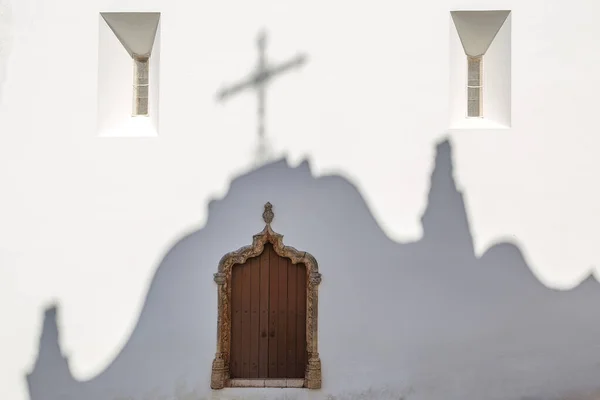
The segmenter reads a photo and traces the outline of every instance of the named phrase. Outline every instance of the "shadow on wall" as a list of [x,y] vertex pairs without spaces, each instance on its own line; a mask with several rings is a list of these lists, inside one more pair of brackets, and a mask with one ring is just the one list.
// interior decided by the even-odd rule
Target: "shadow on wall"
[[[225,198],[210,203],[206,227],[181,239],[163,259],[155,275],[136,327],[124,348],[108,368],[90,381],[75,381],[59,348],[55,306],[46,310],[38,358],[27,379],[31,400],[135,400],[229,398],[295,398],[376,399],[395,398],[460,400],[503,399],[545,399],[574,398],[595,392],[600,371],[600,287],[591,276],[570,292],[548,289],[534,277],[517,247],[507,242],[495,245],[479,258],[475,257],[463,200],[453,180],[451,146],[446,140],[438,144],[427,208],[422,218],[424,235],[418,242],[393,243],[378,226],[355,186],[339,176],[313,177],[306,162],[293,169],[283,160],[266,165],[234,180]],[[223,254],[251,243],[252,235],[262,230],[261,216],[263,204],[269,200],[274,206],[273,230],[285,235],[284,243],[309,252],[317,258],[323,278],[319,301],[319,347],[323,368],[323,388],[319,391],[292,389],[228,389],[215,392],[210,391],[211,364],[216,344],[217,289],[212,277]]]

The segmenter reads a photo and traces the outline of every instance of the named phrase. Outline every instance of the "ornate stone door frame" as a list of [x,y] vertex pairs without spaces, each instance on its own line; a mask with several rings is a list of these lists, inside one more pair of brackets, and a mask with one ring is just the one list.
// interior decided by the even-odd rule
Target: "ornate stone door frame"
[[306,266],[307,275],[306,342],[308,357],[304,380],[304,387],[311,389],[321,389],[321,363],[318,351],[318,288],[321,278],[315,258],[307,252],[299,251],[283,244],[283,236],[273,231],[270,225],[274,217],[271,204],[267,202],[264,207],[263,218],[266,224],[265,228],[259,233],[253,236],[252,245],[243,247],[222,257],[218,266],[218,272],[214,274],[214,279],[218,286],[217,350],[212,364],[211,389],[221,389],[229,385],[230,377],[231,315],[231,287],[232,269],[235,264],[244,264],[247,259],[258,256],[262,253],[267,242],[271,243],[275,252],[280,256],[290,259],[293,264],[302,263]]

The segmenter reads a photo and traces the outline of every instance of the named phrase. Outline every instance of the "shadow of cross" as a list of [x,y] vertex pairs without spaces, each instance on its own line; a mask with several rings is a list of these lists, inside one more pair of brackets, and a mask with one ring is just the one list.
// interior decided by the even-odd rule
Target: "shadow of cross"
[[305,63],[307,58],[304,54],[300,54],[288,61],[277,65],[269,65],[266,54],[266,44],[267,36],[265,32],[261,31],[258,36],[257,42],[258,50],[258,62],[256,67],[249,77],[238,83],[223,89],[218,92],[217,97],[218,101],[223,101],[229,97],[241,91],[248,89],[255,89],[257,94],[258,100],[257,110],[258,112],[258,135],[259,143],[257,155],[257,163],[267,162],[268,156],[268,152],[265,135],[265,89],[266,85],[271,79],[280,74],[287,71],[301,66]]

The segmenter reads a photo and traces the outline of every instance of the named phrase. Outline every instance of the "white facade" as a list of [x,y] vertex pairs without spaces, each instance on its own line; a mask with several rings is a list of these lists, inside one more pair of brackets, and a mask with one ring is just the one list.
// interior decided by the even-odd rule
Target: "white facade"
[[[276,79],[267,90],[267,132],[276,151],[294,166],[309,158],[313,175],[338,174],[354,183],[380,228],[394,242],[420,241],[436,145],[448,136],[452,144],[455,180],[463,193],[476,256],[504,239],[517,244],[537,278],[549,287],[572,288],[597,268],[600,257],[598,166],[597,118],[600,60],[598,48],[600,4],[593,0],[468,1],[370,2],[267,1],[206,3],[176,0],[78,1],[54,3],[38,0],[0,0],[10,8],[10,45],[0,61],[0,310],[4,328],[0,348],[1,398],[24,400],[29,397],[24,377],[35,363],[44,307],[53,300],[59,304],[60,343],[74,377],[85,382],[105,370],[130,339],[157,267],[178,240],[207,223],[209,201],[227,194],[230,180],[249,171],[256,140],[256,97],[250,92],[219,105],[214,98],[220,86],[246,77],[256,62],[255,36],[262,26],[269,31],[268,55],[273,62],[285,61],[300,51],[309,54],[307,66]],[[434,398],[448,392],[464,398],[482,393],[502,393],[504,388],[492,379],[470,390],[467,378],[444,377],[444,368],[424,365],[417,376],[380,375],[376,359],[394,348],[394,339],[388,331],[379,349],[361,352],[356,365],[343,358],[347,344],[365,343],[359,335],[337,343],[334,300],[353,290],[341,267],[329,267],[336,257],[309,239],[309,225],[294,225],[302,216],[303,206],[268,186],[274,199],[252,198],[235,218],[220,215],[235,234],[217,245],[202,263],[204,332],[201,345],[208,363],[186,387],[202,396],[216,395],[206,391],[215,342],[216,293],[212,276],[220,255],[248,243],[262,227],[258,216],[265,200],[275,204],[277,227],[287,244],[312,252],[323,267],[321,318],[324,391],[306,396],[341,395],[372,390]],[[161,12],[158,126],[149,137],[99,137],[100,12],[155,11]],[[492,130],[489,124],[451,129],[456,116],[451,105],[463,95],[455,77],[460,54],[450,10],[510,10],[510,64],[510,123]],[[585,389],[597,370],[584,369],[566,390]],[[527,389],[524,382],[513,396],[542,393],[544,376]],[[592,317],[597,303],[583,301]],[[407,356],[398,371],[412,370]],[[527,372],[540,367],[534,363],[518,367]],[[583,348],[568,351],[573,360]],[[367,308],[361,323],[369,324]],[[388,320],[388,329],[402,327]],[[361,271],[350,280],[366,278]],[[456,348],[445,349],[448,359]],[[326,288],[338,281],[333,293]],[[148,393],[134,393],[139,400]]]

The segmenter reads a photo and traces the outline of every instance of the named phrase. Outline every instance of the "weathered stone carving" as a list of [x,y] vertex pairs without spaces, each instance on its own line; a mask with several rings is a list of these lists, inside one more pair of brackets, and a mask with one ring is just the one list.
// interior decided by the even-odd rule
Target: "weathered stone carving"
[[321,389],[321,363],[318,351],[318,286],[321,281],[321,275],[318,270],[318,264],[314,257],[308,253],[283,244],[283,236],[273,231],[270,225],[274,217],[271,203],[265,203],[263,217],[266,224],[265,228],[259,233],[253,236],[252,245],[243,247],[222,257],[219,263],[218,272],[214,274],[214,279],[218,286],[217,350],[212,364],[211,389],[221,389],[228,386],[230,377],[229,372],[230,349],[231,343],[231,311],[230,306],[232,269],[235,264],[243,264],[248,259],[259,255],[263,252],[265,243],[271,243],[275,252],[280,256],[290,259],[293,264],[302,263],[306,266],[307,276],[307,299],[306,334],[308,358],[304,381],[304,387],[311,389]]
[[272,210],[272,206],[270,202],[267,202],[264,207],[263,218],[263,219],[267,225],[270,225],[274,217],[274,214]]

